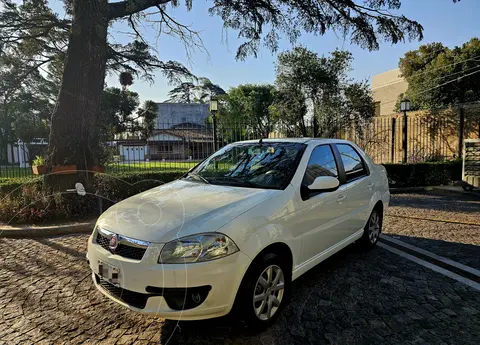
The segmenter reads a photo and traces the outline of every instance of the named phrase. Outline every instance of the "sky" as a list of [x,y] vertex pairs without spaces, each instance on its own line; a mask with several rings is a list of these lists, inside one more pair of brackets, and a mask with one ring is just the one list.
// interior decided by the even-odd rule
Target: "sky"
[[[480,34],[480,25],[478,17],[480,10],[480,0],[463,0],[454,4],[452,0],[402,0],[402,8],[397,12],[417,21],[424,26],[424,38],[421,42],[415,41],[392,45],[387,42],[381,43],[379,51],[370,52],[352,44],[347,40],[340,39],[331,31],[323,36],[303,35],[296,44],[301,44],[321,55],[326,55],[337,48],[349,50],[353,54],[354,60],[349,75],[353,78],[359,80],[365,79],[370,80],[371,76],[396,68],[400,57],[407,51],[416,49],[423,43],[440,42],[449,47],[459,45]],[[193,1],[193,8],[189,13],[183,5],[174,9],[169,8],[169,14],[181,23],[190,25],[193,30],[199,31],[208,54],[197,50],[188,60],[184,46],[177,40],[162,34],[157,40],[157,32],[147,22],[141,30],[147,41],[155,47],[161,60],[175,60],[187,65],[196,76],[206,77],[226,90],[239,84],[252,83],[273,83],[275,78],[275,63],[278,52],[273,54],[265,48],[262,48],[257,58],[250,57],[243,61],[235,61],[236,50],[241,41],[237,39],[237,33],[231,30],[226,33],[222,28],[221,18],[208,15],[208,8],[212,1]],[[154,84],[136,79],[130,89],[140,94],[141,100],[165,101],[169,90],[173,88],[159,72],[155,74]],[[122,43],[129,42],[130,38],[121,33],[129,29],[125,22],[117,22],[110,29],[110,38]],[[108,75],[106,81],[109,86],[119,86],[117,75]],[[291,49],[292,45],[286,40],[281,40],[279,52]]]

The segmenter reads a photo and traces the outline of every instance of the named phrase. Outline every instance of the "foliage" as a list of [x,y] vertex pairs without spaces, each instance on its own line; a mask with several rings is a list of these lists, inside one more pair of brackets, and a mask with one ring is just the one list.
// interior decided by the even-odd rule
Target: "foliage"
[[109,87],[104,90],[102,95],[100,124],[107,136],[128,131],[133,129],[135,125],[135,119],[133,115],[134,110],[138,107],[140,102],[138,93],[114,87]]
[[[166,34],[178,39],[185,45],[188,57],[192,48],[204,48],[199,34],[170,16],[166,5],[179,6],[179,1],[163,0],[127,0],[111,2],[104,0],[85,0],[79,1],[65,0],[65,17],[55,13],[46,0],[26,0],[19,4],[10,0],[0,0],[0,49],[11,54],[20,54],[32,72],[44,67],[57,71],[61,70],[62,60],[64,66],[59,95],[52,116],[48,163],[52,165],[71,161],[82,167],[96,162],[97,127],[100,114],[100,99],[105,72],[126,72],[152,79],[152,70],[159,69],[172,82],[192,75],[178,62],[172,61],[164,62],[159,60],[139,30],[142,19],[157,27],[159,33]],[[240,1],[214,0],[208,13],[221,17],[226,29],[238,30],[239,37],[245,40],[237,50],[237,58],[243,58],[250,54],[257,55],[261,41],[270,50],[277,51],[279,38],[284,34],[293,42],[304,32],[323,35],[327,30],[333,30],[351,38],[352,42],[368,49],[378,49],[378,39],[396,43],[404,40],[406,36],[410,39],[421,39],[423,29],[420,24],[403,16],[391,12],[400,9],[401,0],[367,0],[360,5],[353,1],[336,0],[300,1],[267,0],[261,2],[244,0]],[[123,19],[130,27],[129,33],[135,40],[125,44],[111,41],[108,31],[112,23]],[[68,177],[59,175],[48,180],[49,185],[61,189],[60,179],[67,183]],[[90,180],[85,174],[79,173],[77,177],[86,183]],[[192,0],[186,0],[185,5],[188,11],[192,8]],[[65,124],[72,125],[72,131]]]
[[255,136],[266,138],[273,129],[275,121],[270,108],[275,98],[275,86],[268,84],[261,85],[251,84],[244,84],[230,89],[226,95],[221,98],[220,116],[232,122],[236,121],[241,124],[249,124],[249,128],[245,129],[251,130]]
[[203,77],[198,79],[198,83],[196,84],[190,81],[184,82],[179,83],[176,87],[169,91],[168,95],[169,97],[168,102],[175,103],[190,103],[194,102],[201,103],[206,103],[212,98],[221,95],[225,94],[225,91],[218,85],[211,82],[208,78]]
[[49,117],[51,111],[53,107],[52,100],[54,97],[54,86],[49,82],[36,70],[31,72],[28,66],[24,65],[23,61],[18,57],[0,53],[0,129],[0,162],[6,161],[6,149],[8,143],[16,142],[19,138],[28,145],[34,138],[46,137],[48,133]]
[[384,164],[387,171],[390,184],[390,187],[405,187],[428,186],[446,185],[453,181],[457,181],[461,179],[462,165],[462,161],[452,161],[450,162],[433,162],[409,164]]
[[140,103],[138,93],[127,90],[124,88],[121,89],[113,87],[109,87],[104,90],[102,95],[101,108],[100,125],[102,129],[103,138],[113,138],[114,134],[124,133],[128,133],[132,134],[139,133],[139,136],[146,137],[150,134],[154,126],[154,122],[157,112],[157,106],[155,102],[151,101],[145,101],[142,107],[138,108]]
[[101,199],[104,209],[114,203],[141,192],[171,181],[178,178],[184,174],[186,170],[171,170],[163,171],[128,172],[108,175],[104,174],[94,174],[95,195],[80,196],[74,193],[49,193],[44,187],[42,180],[29,178],[0,180],[0,221],[15,223],[36,223],[45,221],[60,220],[83,219],[98,215],[99,209],[99,199]]
[[276,92],[276,93],[274,102],[270,108],[276,122],[276,123],[280,125],[282,131],[288,136],[301,136],[305,137],[309,136],[308,128],[311,122],[307,118],[307,107],[305,94],[300,89],[292,87],[285,87]]
[[119,81],[123,89],[125,89],[129,86],[133,85],[133,77],[131,73],[127,72],[121,72],[119,76]]
[[264,1],[243,1],[239,3],[226,0],[216,0],[213,7],[209,9],[210,14],[221,16],[225,29],[233,29],[239,32],[239,37],[245,39],[237,51],[237,58],[242,59],[249,55],[257,56],[261,43],[274,52],[278,49],[278,41],[283,33],[293,44],[303,31],[309,33],[322,35],[331,30],[336,32],[344,37],[350,36],[351,42],[369,50],[375,50],[379,48],[378,38],[381,37],[385,40],[395,44],[404,40],[406,35],[411,39],[423,39],[423,29],[420,24],[403,16],[399,16],[392,14],[391,10],[398,10],[402,4],[400,0],[368,0],[358,5],[357,1],[331,0],[309,1],[305,0],[295,1],[270,0]]
[[143,171],[127,172],[111,174],[96,174],[94,184],[95,184],[96,194],[102,197],[105,203],[117,202],[136,194],[162,184],[170,182],[182,176],[187,171],[184,169],[177,169],[179,170],[155,171]]
[[45,165],[45,158],[41,156],[39,156],[37,155],[34,160],[33,159],[32,165],[36,166],[40,166]]
[[276,69],[276,84],[279,90],[278,99],[275,106],[279,120],[292,130],[296,127],[301,135],[307,136],[307,109],[299,107],[297,111],[294,110],[304,98],[312,112],[313,124],[313,136],[319,136],[330,137],[342,129],[353,124],[359,129],[373,114],[371,93],[367,81],[353,82],[347,78],[353,56],[348,52],[336,50],[327,57],[319,55],[301,46],[286,52],[279,54]]
[[408,88],[405,94],[400,95],[396,106],[398,112],[402,98],[410,99],[413,110],[443,108],[453,105],[480,100],[480,80],[477,75],[480,70],[477,65],[480,58],[480,39],[474,38],[459,47],[449,48],[440,43],[433,43],[422,45],[416,50],[407,52],[400,60],[399,67],[402,75],[408,82]]
[[196,86],[193,82],[183,82],[179,84],[176,87],[169,91],[168,95],[169,97],[168,102],[173,103],[192,103],[194,99],[194,94]]

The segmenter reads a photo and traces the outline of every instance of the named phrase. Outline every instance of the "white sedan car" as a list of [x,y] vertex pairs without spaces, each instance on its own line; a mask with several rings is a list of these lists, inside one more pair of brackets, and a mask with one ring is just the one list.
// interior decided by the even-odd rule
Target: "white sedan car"
[[195,320],[222,316],[232,312],[241,317],[252,327],[263,327],[273,322],[285,305],[291,289],[291,282],[316,265],[353,242],[360,241],[369,249],[377,243],[382,227],[382,218],[390,197],[385,167],[376,164],[355,144],[343,140],[302,138],[296,139],[243,141],[228,145],[205,160],[180,179],[136,195],[114,205],[100,216],[88,243],[88,257],[95,285],[104,294],[121,305],[136,311],[170,319]]

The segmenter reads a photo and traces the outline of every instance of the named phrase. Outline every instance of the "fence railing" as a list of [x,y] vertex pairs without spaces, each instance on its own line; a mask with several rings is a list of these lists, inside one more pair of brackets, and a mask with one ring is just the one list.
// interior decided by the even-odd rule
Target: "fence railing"
[[[103,159],[106,173],[142,170],[187,170],[213,153],[216,149],[237,141],[265,138],[277,139],[292,137],[312,136],[316,126],[313,122],[291,124],[262,122],[248,123],[218,119],[215,124],[215,133],[213,123],[189,123],[170,126],[166,124],[155,130],[147,138],[133,137],[104,140],[100,143],[104,150]],[[477,113],[471,113],[462,110],[439,114],[408,115],[406,121],[400,113],[389,116],[375,117],[365,123],[340,127],[327,136],[349,140],[355,142],[367,152],[376,163],[397,163],[405,161],[416,162],[447,160],[460,157],[464,139],[480,137],[480,118]],[[8,146],[9,153],[0,164],[0,178],[33,176],[31,165],[35,154],[46,153],[46,142],[36,143],[26,145],[13,144]],[[324,129],[320,128],[319,133],[325,133]]]

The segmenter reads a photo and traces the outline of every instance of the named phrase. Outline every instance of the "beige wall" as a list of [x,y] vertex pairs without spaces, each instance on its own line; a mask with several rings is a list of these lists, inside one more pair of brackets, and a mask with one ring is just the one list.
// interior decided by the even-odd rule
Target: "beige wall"
[[398,68],[373,76],[372,79],[372,83],[371,83],[374,102],[376,103],[376,111],[375,115],[389,115],[394,113],[394,108],[399,95],[407,90],[408,84],[406,80],[400,77],[400,71]]

